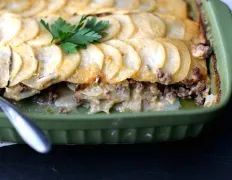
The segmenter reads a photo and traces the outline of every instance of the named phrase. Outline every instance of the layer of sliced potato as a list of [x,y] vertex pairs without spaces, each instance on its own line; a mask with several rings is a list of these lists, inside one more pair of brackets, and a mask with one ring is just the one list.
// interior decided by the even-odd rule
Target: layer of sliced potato
[[21,69],[18,73],[16,77],[12,79],[11,79],[10,83],[10,87],[14,86],[25,80],[26,80],[32,77],[37,70],[38,65],[38,61],[36,59],[32,48],[28,45],[23,43],[24,44],[18,45],[20,46],[14,47],[13,46],[12,51],[17,53],[20,57],[21,56],[23,63],[23,65]]
[[81,57],[79,52],[78,52],[74,54],[65,54],[64,52],[63,57],[63,62],[56,68],[55,73],[59,76],[58,81],[66,81],[66,79],[70,77],[78,67],[80,63]]
[[174,16],[182,19],[186,19],[188,17],[187,12],[187,6],[186,2],[183,1],[185,0],[156,0],[157,8],[156,6],[155,12],[163,14],[173,15]]
[[195,38],[199,38],[200,36],[200,24],[197,22],[190,20],[185,20],[185,34],[184,39],[187,40],[194,40]]
[[203,78],[207,77],[207,72],[208,74],[206,60],[204,59],[199,59],[193,56],[191,56],[192,60],[192,61],[189,73],[187,77],[188,80],[194,81],[198,81],[200,79],[196,79],[198,78],[194,76],[193,73],[194,68],[199,68],[200,72],[200,74],[201,74]]
[[[43,26],[38,22],[36,23],[39,23],[39,33],[35,38],[28,41],[27,43],[32,46],[38,47],[48,45],[50,45],[52,40],[52,36],[50,32],[48,32],[48,30],[43,27],[45,26]],[[46,18],[43,18],[43,19],[46,23],[51,24],[55,22],[58,18],[57,16],[50,16]]]
[[167,31],[166,36],[167,38],[178,39],[183,40],[185,37],[185,24],[182,20],[178,20],[175,16],[166,15],[158,14],[154,14],[156,15],[165,23],[167,27]]
[[84,49],[80,50],[81,58],[81,62],[78,68],[71,77],[67,79],[67,81],[73,83],[78,84],[82,84],[89,83],[93,82],[100,73],[102,69],[103,66],[104,56],[102,52],[96,45],[90,44],[87,47],[87,49]]
[[102,51],[104,55],[104,65],[102,71],[104,78],[107,81],[105,82],[109,82],[119,71],[122,66],[122,56],[120,52],[115,48],[111,46],[107,45],[103,43],[98,45],[97,45]]
[[23,19],[22,22],[22,27],[20,31],[17,35],[10,43],[11,46],[17,46],[34,38],[38,35],[39,31],[39,25],[36,20],[31,18],[26,18],[28,19]]
[[140,0],[115,0],[114,8],[121,9],[133,9],[131,10],[138,8],[140,4],[139,1]]
[[79,15],[79,11],[84,9],[89,5],[90,1],[91,0],[67,0],[66,5],[62,8],[61,12],[62,11],[65,13],[72,15],[78,13]]
[[156,1],[154,0],[139,0],[140,4],[139,8],[138,8],[141,12],[146,11],[151,11],[155,10],[156,6]]
[[116,39],[122,40],[126,40],[132,37],[132,36],[135,32],[136,29],[134,24],[131,18],[127,15],[123,15],[117,14],[119,15],[114,14],[116,15],[111,16],[115,19],[120,22],[121,27],[120,31],[117,36]]
[[1,1],[0,2],[0,9],[4,8],[7,4],[7,1],[3,0]]
[[17,18],[17,17],[12,14],[8,14],[8,13],[6,14],[1,14],[0,17],[0,44],[5,44],[12,40],[20,31],[22,24],[21,20]]
[[103,21],[109,21],[109,26],[103,31],[107,33],[108,34],[104,35],[102,39],[100,40],[102,41],[106,41],[112,39],[117,36],[120,31],[121,27],[121,26],[118,20],[114,19],[113,17],[108,16],[104,17],[99,18],[99,22],[100,20]]
[[20,85],[16,85],[16,86],[8,88],[6,88],[3,96],[6,98],[11,99],[15,99],[13,100],[19,101],[33,96],[40,93],[40,91],[33,89],[27,89],[26,91],[22,92],[20,92]]
[[20,71],[23,65],[23,62],[21,57],[18,53],[14,52],[12,52],[12,59],[10,71],[10,81],[14,79]]
[[156,82],[157,80],[155,73],[156,73],[157,69],[162,68],[164,67],[166,59],[166,55],[164,47],[162,44],[154,40],[150,40],[146,39],[142,40],[138,39],[133,39],[126,42],[133,46],[139,55],[142,61],[141,67],[139,71],[132,77],[134,80],[141,81]]
[[31,7],[28,9],[22,12],[21,15],[24,17],[30,17],[36,15],[46,8],[47,6],[47,1],[45,0],[36,0],[38,1],[33,0],[35,1],[31,2]]
[[88,7],[91,8],[101,8],[112,7],[114,4],[114,0],[92,0],[92,1],[89,5]]
[[166,39],[165,41],[170,43],[177,47],[179,51],[180,55],[181,62],[179,70],[174,74],[172,76],[172,84],[182,81],[187,78],[190,69],[191,61],[191,57],[190,52],[187,46],[182,41],[178,40],[170,39]]
[[149,38],[164,37],[166,33],[166,27],[162,20],[158,17],[150,13],[139,13],[137,14],[133,14],[131,15],[132,19],[136,26],[137,30],[133,36],[133,38]]
[[0,81],[0,88],[3,88],[7,86],[8,84],[8,83],[10,76],[10,72],[9,72],[11,60],[11,50],[9,46],[0,45],[0,74],[1,72]]
[[179,52],[178,48],[174,45],[170,43],[164,42],[163,45],[165,46],[166,52],[167,57],[166,62],[163,68],[163,72],[168,73],[172,75],[176,73],[180,69],[181,61]]
[[62,56],[62,52],[59,46],[55,45],[51,45],[45,47],[39,48],[35,50],[36,57],[39,63],[39,66],[37,71],[30,79],[23,81],[23,84],[27,85],[29,87],[34,88],[32,89],[42,90],[46,88],[47,88],[47,84],[57,78],[58,78],[58,75],[54,73],[57,67],[61,64],[63,59]]
[[137,73],[141,66],[141,59],[138,54],[134,49],[133,47],[128,44],[123,42],[119,40],[110,40],[112,41],[107,41],[106,44],[107,44],[114,47],[118,49],[122,55],[123,60],[123,64],[118,73],[114,78],[110,80],[110,83],[118,83],[130,78]]
[[63,7],[65,6],[66,2],[66,0],[47,0],[47,6],[43,11],[39,13],[39,16],[49,16],[47,15],[52,14],[58,11]]
[[[8,1],[6,9],[12,12],[13,12],[17,13],[22,12],[30,8],[31,4],[32,3],[28,0],[8,0]],[[6,1],[4,0],[3,0],[1,1]]]

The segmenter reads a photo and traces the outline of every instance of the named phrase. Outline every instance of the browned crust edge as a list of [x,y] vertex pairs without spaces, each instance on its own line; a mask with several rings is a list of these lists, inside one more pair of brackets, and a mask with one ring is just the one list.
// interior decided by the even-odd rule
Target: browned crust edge
[[[213,79],[216,86],[216,103],[219,104],[220,102],[222,90],[221,92],[221,82],[219,73],[217,69],[217,58],[215,53],[213,51],[213,53],[209,59],[207,61],[208,65],[210,63],[210,59],[212,59],[214,75]],[[207,26],[211,26],[208,24],[204,23],[203,16],[201,8],[202,8],[202,3],[200,1],[198,2],[195,0],[197,7],[199,10],[200,14],[199,18],[199,22],[201,26],[201,32],[202,38],[203,36],[206,42],[206,46],[207,45],[211,46],[210,40],[207,39]]]

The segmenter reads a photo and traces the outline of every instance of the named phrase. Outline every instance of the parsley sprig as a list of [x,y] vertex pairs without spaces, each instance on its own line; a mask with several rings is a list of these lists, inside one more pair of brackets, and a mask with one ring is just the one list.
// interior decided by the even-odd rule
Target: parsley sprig
[[76,53],[77,49],[86,49],[87,45],[90,43],[99,43],[99,40],[106,34],[103,30],[109,26],[109,21],[97,21],[97,17],[95,16],[91,18],[90,19],[88,14],[87,16],[83,16],[77,25],[72,25],[68,23],[63,19],[59,18],[51,25],[47,24],[42,18],[40,22],[51,34],[53,38],[52,40],[52,44],[54,41],[61,46],[65,53]]

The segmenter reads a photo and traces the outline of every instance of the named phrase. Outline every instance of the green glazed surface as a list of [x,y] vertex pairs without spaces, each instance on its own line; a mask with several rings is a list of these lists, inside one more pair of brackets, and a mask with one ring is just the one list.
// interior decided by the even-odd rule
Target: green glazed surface
[[[24,108],[31,105],[24,102],[20,109],[45,131],[45,132],[54,144],[87,144],[120,143],[158,142],[172,140],[179,140],[188,137],[195,137],[200,133],[204,126],[204,124],[212,120],[216,113],[220,111],[222,107],[226,105],[230,99],[231,95],[232,79],[232,55],[231,46],[232,38],[231,34],[232,30],[232,17],[230,11],[224,4],[217,0],[202,0],[202,8],[207,19],[207,35],[212,44],[217,57],[217,68],[220,75],[222,95],[220,103],[210,108],[197,108],[181,109],[180,111],[160,112],[126,113],[113,113],[109,115],[104,114],[88,115],[81,109],[74,113],[66,115],[41,113],[42,112],[38,107],[38,111],[35,110],[26,112]],[[22,141],[11,125],[4,114],[0,112],[0,141],[9,141],[22,143]],[[215,85],[212,80],[212,89],[215,90]],[[212,69],[212,63],[210,63],[210,69]]]

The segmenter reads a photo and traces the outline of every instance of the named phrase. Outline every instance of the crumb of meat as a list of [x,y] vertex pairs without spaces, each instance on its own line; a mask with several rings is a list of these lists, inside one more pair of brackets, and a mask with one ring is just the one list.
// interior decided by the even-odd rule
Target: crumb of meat
[[130,82],[126,81],[124,83],[116,85],[116,89],[115,87],[117,93],[122,93],[126,91],[129,87],[129,83]]
[[171,74],[170,73],[166,73],[162,72],[163,71],[159,68],[158,70],[157,68],[156,75],[157,79],[162,83],[166,85],[167,85],[172,81],[171,78]]
[[169,99],[176,98],[177,97],[176,90],[173,88],[165,88],[163,93],[163,97],[164,96]]
[[199,45],[193,45],[192,48],[192,54],[193,56],[198,58],[200,59],[204,59],[209,58],[212,53],[212,48],[208,46],[201,44],[197,44]]
[[192,86],[190,90],[190,95],[194,94],[198,96],[202,94],[202,91],[203,93],[205,89],[206,91],[206,87],[207,87],[205,83],[201,82],[196,83],[198,84]]
[[48,103],[51,104],[52,104],[57,100],[58,96],[57,94],[51,91],[48,93]]
[[28,91],[29,89],[30,88],[25,85],[21,83],[20,83],[18,87],[18,92],[22,93]]
[[130,88],[135,89],[136,93],[137,91],[138,93],[143,91],[144,87],[143,83],[135,81],[130,79],[129,81],[130,87]]
[[196,105],[201,106],[199,105],[203,105],[205,101],[205,98],[199,95],[199,96],[196,97],[195,100]]
[[61,114],[67,114],[72,112],[72,109],[70,108],[65,107],[61,107],[61,109],[60,107],[58,113]]
[[192,72],[195,79],[199,81],[200,80],[204,77],[203,76],[201,73],[199,68],[198,67],[194,67],[196,68],[193,68]]

